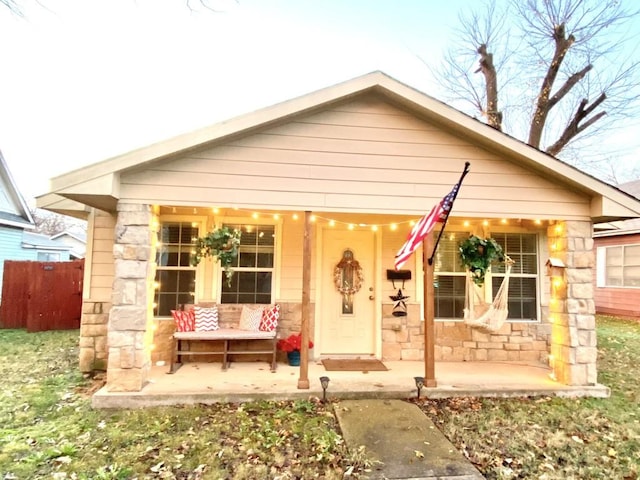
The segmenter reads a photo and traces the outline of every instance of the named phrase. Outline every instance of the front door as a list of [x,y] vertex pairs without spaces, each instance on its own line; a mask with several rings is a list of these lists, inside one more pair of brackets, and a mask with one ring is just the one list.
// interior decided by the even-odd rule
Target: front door
[[322,301],[319,311],[318,325],[320,334],[319,355],[324,356],[373,355],[376,351],[376,340],[375,257],[375,235],[373,231],[359,230],[344,230],[329,228],[323,230],[321,275]]

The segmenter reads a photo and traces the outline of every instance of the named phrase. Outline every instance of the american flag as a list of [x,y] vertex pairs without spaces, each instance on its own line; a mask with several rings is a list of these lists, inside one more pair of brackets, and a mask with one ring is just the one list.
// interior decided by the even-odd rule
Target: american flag
[[440,202],[433,207],[429,214],[425,215],[419,222],[415,224],[408,236],[406,241],[395,257],[395,270],[400,269],[413,253],[420,245],[423,240],[434,228],[437,223],[443,223],[447,218],[451,210],[458,191],[460,186],[460,181],[453,188]]

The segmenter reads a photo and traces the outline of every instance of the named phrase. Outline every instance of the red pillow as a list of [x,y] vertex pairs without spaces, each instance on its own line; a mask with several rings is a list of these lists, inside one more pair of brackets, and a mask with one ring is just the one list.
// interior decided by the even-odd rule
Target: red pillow
[[185,311],[171,310],[172,315],[175,322],[176,332],[187,332],[195,330],[195,316],[193,310]]
[[280,310],[280,306],[278,304],[272,305],[274,306],[264,308],[259,328],[260,331],[273,331],[277,328]]

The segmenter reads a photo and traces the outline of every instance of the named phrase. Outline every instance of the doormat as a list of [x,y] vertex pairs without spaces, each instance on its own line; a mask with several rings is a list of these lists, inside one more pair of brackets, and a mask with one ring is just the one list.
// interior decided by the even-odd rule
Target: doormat
[[389,369],[378,359],[333,359],[329,358],[327,359],[322,359],[322,363],[326,371],[385,371]]

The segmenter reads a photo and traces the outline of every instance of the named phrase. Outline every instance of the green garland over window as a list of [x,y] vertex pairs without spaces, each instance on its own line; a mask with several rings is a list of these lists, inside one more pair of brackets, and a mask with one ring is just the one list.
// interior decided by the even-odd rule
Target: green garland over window
[[228,285],[230,286],[233,273],[232,266],[238,256],[241,235],[241,231],[237,229],[231,229],[227,227],[221,227],[207,233],[205,236],[196,239],[195,253],[192,258],[193,265],[197,266],[203,258],[210,257],[214,257],[220,262],[221,266],[225,273]]
[[463,266],[471,272],[475,284],[479,286],[483,286],[487,269],[490,267],[491,263],[496,261],[503,262],[505,258],[502,248],[494,239],[490,238],[483,239],[472,234],[469,238],[460,243],[459,248],[460,259]]

